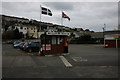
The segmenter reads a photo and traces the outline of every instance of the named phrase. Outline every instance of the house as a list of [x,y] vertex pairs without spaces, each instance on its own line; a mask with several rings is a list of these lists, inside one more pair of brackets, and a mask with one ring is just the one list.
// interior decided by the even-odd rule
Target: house
[[2,15],[2,20],[8,21],[12,21],[23,22],[29,23],[29,19],[16,17],[10,16]]
[[1,34],[5,31],[3,30],[5,29],[1,28]]
[[103,32],[93,32],[95,33],[91,33],[91,37],[94,38],[104,38]]
[[15,30],[16,28],[20,31],[19,32],[23,33],[24,37],[25,38],[26,38],[27,30],[27,26],[19,24],[15,24]]
[[105,45],[103,46],[107,45],[107,47],[112,48],[120,48],[120,30],[116,30],[112,31],[105,31],[105,37],[104,35],[105,39],[104,37],[105,41]]
[[78,31],[83,31],[83,29],[81,28],[74,28]]
[[29,25],[27,28],[27,34],[29,38],[38,38],[39,36],[38,30],[36,26]]

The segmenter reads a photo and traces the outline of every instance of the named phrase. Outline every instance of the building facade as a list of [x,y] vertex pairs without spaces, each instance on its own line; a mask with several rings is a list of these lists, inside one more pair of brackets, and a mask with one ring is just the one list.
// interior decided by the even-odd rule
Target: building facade
[[32,26],[30,24],[27,28],[27,34],[29,38],[38,38],[39,36],[38,30],[36,26]]
[[105,34],[105,38],[104,36],[105,40],[105,46],[106,44],[108,48],[120,48],[120,30],[115,30],[117,31],[106,31]]

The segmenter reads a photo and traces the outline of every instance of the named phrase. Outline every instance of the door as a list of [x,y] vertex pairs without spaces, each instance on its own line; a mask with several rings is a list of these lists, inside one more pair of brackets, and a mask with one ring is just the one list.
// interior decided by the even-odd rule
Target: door
[[58,49],[57,48],[57,37],[56,36],[52,36],[52,53],[55,54],[56,54]]
[[63,53],[64,51],[63,41],[60,36],[53,36],[52,39],[52,53],[55,54],[59,53]]

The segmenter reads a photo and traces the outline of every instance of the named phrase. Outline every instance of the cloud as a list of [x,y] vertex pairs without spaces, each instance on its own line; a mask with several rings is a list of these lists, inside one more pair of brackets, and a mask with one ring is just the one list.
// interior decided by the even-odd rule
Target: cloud
[[48,6],[52,8],[50,9],[60,10],[60,11],[64,10],[68,11],[73,9],[73,3],[71,2],[46,2],[42,3],[46,6]]
[[40,20],[40,5],[50,9],[52,11],[53,15],[52,17],[44,15],[42,15],[42,21],[49,22],[54,24],[58,24],[61,25],[61,11],[63,10],[71,19],[71,21],[66,20],[68,19],[63,19],[64,22],[63,22],[65,26],[72,27],[70,28],[77,27],[85,29],[87,28],[94,31],[102,31],[103,24],[106,23],[107,27],[107,30],[111,30],[117,28],[116,26],[118,25],[118,3],[116,2],[41,2],[43,3],[37,2],[3,2],[2,5],[2,14],[10,15],[15,16],[24,17],[26,18]]

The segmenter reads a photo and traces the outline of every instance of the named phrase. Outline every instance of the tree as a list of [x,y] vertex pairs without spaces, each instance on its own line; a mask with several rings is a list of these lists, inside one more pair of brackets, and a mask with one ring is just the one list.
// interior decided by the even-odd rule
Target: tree
[[20,38],[24,38],[24,36],[23,32],[18,33],[20,34]]
[[17,28],[13,31],[14,33],[14,39],[20,39],[20,34],[18,29]]
[[81,28],[80,31],[83,31],[83,28]]
[[25,35],[26,35],[26,39],[30,38],[29,37],[27,32]]
[[29,24],[32,25],[33,24],[32,21],[29,21]]
[[88,44],[91,43],[91,39],[92,41],[91,35],[86,35],[88,34],[84,35],[80,37],[75,39],[76,43],[84,44]]
[[91,31],[88,29],[84,30],[87,31]]
[[2,39],[13,39],[14,38],[14,34],[13,31],[5,31],[7,32],[3,32],[2,37]]
[[91,35],[84,35],[80,37],[83,41],[90,41],[91,39]]
[[75,37],[75,34],[71,33],[70,37],[73,38]]
[[7,21],[3,20],[2,22],[2,26],[5,30],[5,33],[7,31],[9,26],[12,26],[13,27],[16,22],[14,21]]
[[12,24],[12,30],[16,29],[15,28],[14,24],[13,26]]

